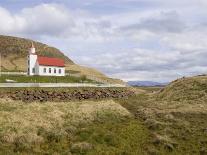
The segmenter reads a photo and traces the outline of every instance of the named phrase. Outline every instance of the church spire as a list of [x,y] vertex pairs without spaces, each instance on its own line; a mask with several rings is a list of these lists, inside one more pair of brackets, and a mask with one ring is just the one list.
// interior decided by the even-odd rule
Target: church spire
[[32,40],[31,44],[31,48],[34,48],[34,45]]
[[33,42],[31,42],[31,48],[29,50],[30,55],[31,54],[35,54],[36,53],[35,48]]

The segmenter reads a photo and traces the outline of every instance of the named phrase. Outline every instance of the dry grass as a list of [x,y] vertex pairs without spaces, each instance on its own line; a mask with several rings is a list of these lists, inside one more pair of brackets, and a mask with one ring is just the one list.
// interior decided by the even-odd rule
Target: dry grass
[[27,69],[27,62],[26,60],[25,62],[26,58],[18,58],[14,60],[13,59],[13,63],[18,67],[16,69],[20,71],[26,71]]
[[76,64],[72,65],[68,64],[68,66],[66,63],[66,70],[69,70],[76,71],[80,72],[80,74],[93,76],[101,78],[103,77],[107,78],[104,74],[100,72],[95,69],[83,66],[77,65]]
[[69,126],[73,127],[83,123],[89,123],[95,120],[100,119],[104,119],[109,114],[119,117],[130,117],[130,113],[125,109],[118,104],[111,100],[96,102],[91,101],[81,102],[56,103],[41,103],[43,104],[37,103],[27,104],[20,102],[15,102],[15,104],[12,100],[6,99],[1,99],[0,102],[0,135],[0,141],[5,143],[14,144],[22,140],[23,143],[31,143],[29,144],[43,143],[45,138],[38,134],[40,129],[44,129],[44,131],[58,133],[62,135],[67,135],[66,130],[63,126]]
[[190,103],[201,103],[201,102],[205,104],[207,100],[207,76],[198,76],[194,77],[184,78],[177,80],[173,81],[173,82],[159,92],[157,96],[159,100],[172,101],[187,101]]
[[1,64],[4,69],[6,69],[6,71],[24,71],[24,73],[27,69],[27,66],[26,57],[22,58],[16,58],[18,57],[14,55],[10,55],[5,58],[2,58],[1,60]]
[[207,97],[207,76],[199,76],[195,77],[189,78],[184,78],[177,80],[173,82],[169,85],[162,89],[155,92],[149,91],[141,92],[135,96],[125,100],[118,101],[131,112],[135,115],[138,120],[142,121],[147,128],[154,134],[154,140],[151,142],[156,146],[156,151],[152,153],[158,152],[157,154],[199,154],[207,154],[207,124],[206,120],[207,116],[207,103],[206,105]]
[[7,70],[15,70],[16,65],[15,67],[14,63],[13,65],[11,61],[14,57],[15,56],[9,56],[5,59],[6,58],[2,58],[0,61],[1,61],[1,64],[3,67],[4,68]]

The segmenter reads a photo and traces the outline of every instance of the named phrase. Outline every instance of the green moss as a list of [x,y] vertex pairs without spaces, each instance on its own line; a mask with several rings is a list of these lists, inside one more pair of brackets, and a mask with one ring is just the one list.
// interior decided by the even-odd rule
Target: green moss
[[145,149],[148,141],[150,137],[148,130],[139,122],[135,120],[131,119],[129,119],[118,123],[108,120],[108,122],[101,123],[95,123],[85,128],[79,129],[77,133],[76,134],[75,141],[78,142],[86,142],[92,145],[93,149],[82,152],[81,148],[80,150],[75,149],[74,153],[81,154],[89,154],[93,155],[102,154],[108,154],[112,155],[119,154],[130,154],[137,155],[146,154],[146,150]]

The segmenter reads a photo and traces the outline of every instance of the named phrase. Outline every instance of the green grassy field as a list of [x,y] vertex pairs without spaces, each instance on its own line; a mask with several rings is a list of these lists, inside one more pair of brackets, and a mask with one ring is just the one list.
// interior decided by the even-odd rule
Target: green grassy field
[[84,76],[78,77],[71,76],[57,77],[53,77],[49,76],[51,77],[43,76],[33,76],[17,75],[1,75],[0,78],[0,83],[5,83],[7,79],[12,80],[13,80],[18,83],[84,83],[82,82],[87,83],[96,83],[95,81],[88,79]]

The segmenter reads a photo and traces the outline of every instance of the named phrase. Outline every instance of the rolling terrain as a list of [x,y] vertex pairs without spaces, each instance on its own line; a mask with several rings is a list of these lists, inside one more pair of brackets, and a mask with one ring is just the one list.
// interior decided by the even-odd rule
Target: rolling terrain
[[[0,89],[0,92],[7,95],[0,98],[0,122],[1,126],[0,135],[0,154],[50,154],[54,153],[58,154],[87,155],[107,154],[114,155],[120,154],[139,155],[206,155],[207,153],[207,93],[207,76],[195,76],[197,77],[184,78],[175,80],[165,87],[146,87],[126,88],[135,93],[125,97],[119,94],[116,98],[111,98],[109,94],[104,92],[104,98],[100,97],[90,98],[84,96],[84,92],[90,93],[95,91],[97,96],[101,95],[102,89],[86,88],[62,89],[58,89],[59,93],[64,95],[53,94],[58,90],[51,88],[44,91],[47,100],[32,99],[29,103],[11,93],[19,94],[20,90],[26,99],[34,93],[40,93],[44,90],[39,90],[19,88],[18,90],[12,89]],[[65,96],[73,96],[75,93],[77,97],[75,100],[64,100],[60,99]],[[57,95],[57,100],[50,99],[51,96]],[[116,89],[110,89],[110,93],[115,93]],[[117,91],[123,92],[123,87]],[[40,96],[34,95],[35,98]]]
[[[54,154],[95,155],[99,154],[108,155],[126,154],[134,155],[207,155],[207,149],[207,76],[198,76],[178,79],[163,87],[144,87],[126,88],[134,92],[128,95],[124,92],[123,88],[107,90],[90,88],[58,89],[39,90],[19,88],[20,89],[0,89],[1,96],[0,103],[0,154]],[[25,54],[9,49],[11,53],[1,52],[4,60],[8,62],[3,64],[2,69],[6,71],[22,71],[20,66],[24,58],[17,57]],[[52,52],[55,56],[64,58],[68,66],[68,71],[77,73],[93,74],[93,69],[80,67],[62,54],[58,52]],[[105,76],[98,72],[96,75],[101,77]],[[53,56],[49,54],[42,52],[48,56]],[[30,41],[28,41],[26,46],[29,46]],[[14,38],[13,42],[18,41]]]
[[49,46],[45,44],[27,39],[14,37],[10,36],[6,36],[0,35],[0,44],[1,64],[1,71],[4,72],[26,72],[27,68],[26,67],[26,57],[28,53],[28,49],[30,48],[31,44],[32,41],[36,47],[36,51],[38,55],[61,58],[65,60],[66,72],[67,73],[82,75],[89,76],[87,77],[94,78],[91,80],[97,80],[99,79],[105,81],[109,83],[123,83],[121,80],[115,79],[110,78],[95,69],[79,65],[74,63],[71,59],[64,55],[61,51],[56,48]]
[[120,104],[133,113],[137,120],[141,121],[152,133],[152,138],[151,142],[155,146],[148,148],[148,154],[168,154],[183,155],[187,154],[192,155],[207,155],[207,120],[206,122],[207,114],[207,76],[197,76],[193,77],[179,79],[172,82],[167,86],[165,88],[161,88],[156,91],[154,88],[146,88],[144,93],[140,93],[137,95],[126,100],[119,100]]

